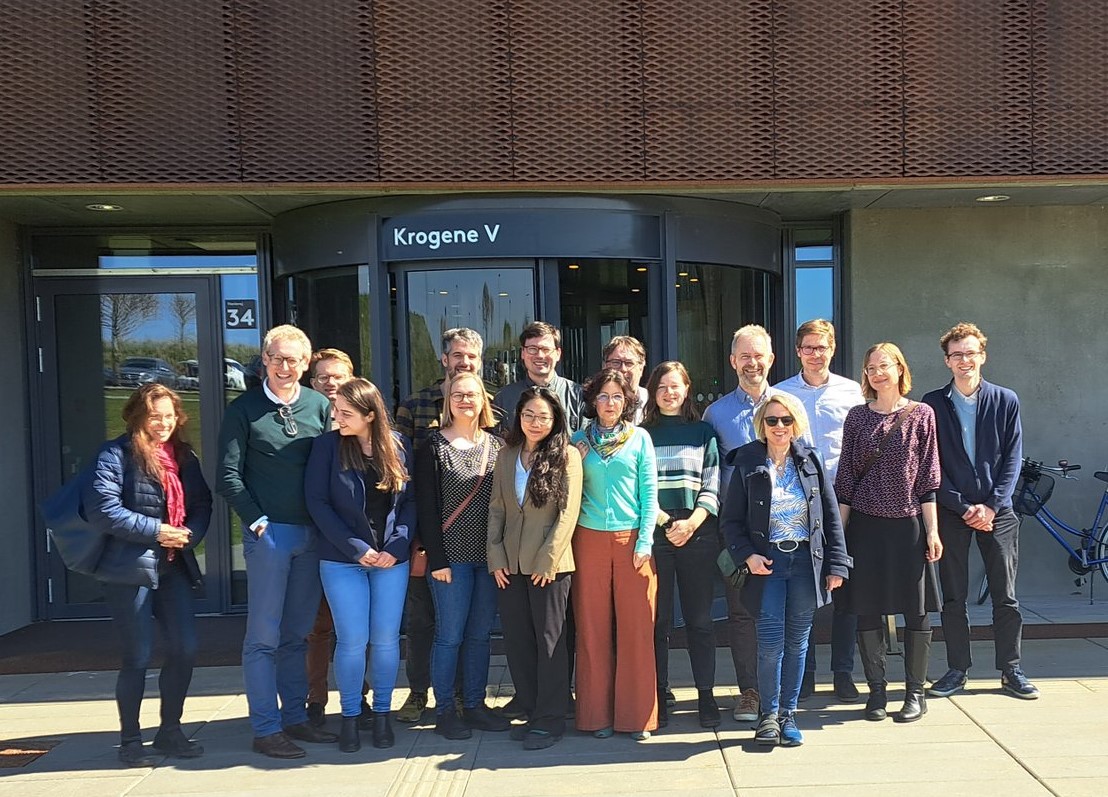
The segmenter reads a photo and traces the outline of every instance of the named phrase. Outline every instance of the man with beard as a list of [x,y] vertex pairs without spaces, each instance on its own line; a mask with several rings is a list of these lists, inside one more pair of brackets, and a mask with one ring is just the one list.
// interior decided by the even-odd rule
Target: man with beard
[[[738,377],[738,388],[713,402],[704,412],[703,420],[712,425],[718,438],[721,458],[720,492],[721,506],[726,500],[733,469],[727,456],[732,450],[756,440],[753,418],[756,411],[771,395],[784,393],[768,385],[768,373],[774,361],[771,337],[764,327],[752,324],[740,328],[734,333],[731,347],[730,362]],[[758,720],[760,703],[757,688],[757,641],[755,620],[742,604],[739,591],[727,584],[726,593],[729,614],[728,623],[729,640],[740,696],[733,710],[734,720],[742,722],[754,722]]]

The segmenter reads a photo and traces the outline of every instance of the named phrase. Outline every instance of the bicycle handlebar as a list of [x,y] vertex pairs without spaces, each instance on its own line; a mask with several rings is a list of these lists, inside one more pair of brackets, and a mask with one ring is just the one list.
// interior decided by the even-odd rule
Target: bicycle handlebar
[[1083,467],[1079,464],[1072,464],[1065,460],[1058,460],[1058,467],[1047,466],[1043,462],[1034,460],[1029,458],[1023,458],[1022,467],[1035,471],[1045,471],[1059,474],[1064,478],[1077,478],[1067,475],[1071,472],[1078,471]]

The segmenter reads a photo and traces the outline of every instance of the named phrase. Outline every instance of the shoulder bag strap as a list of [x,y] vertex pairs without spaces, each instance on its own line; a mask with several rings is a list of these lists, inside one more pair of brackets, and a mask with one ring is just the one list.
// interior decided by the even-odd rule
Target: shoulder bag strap
[[908,405],[900,412],[896,421],[889,429],[880,441],[875,451],[869,455],[864,464],[861,472],[857,480],[859,484],[872,468],[880,456],[883,447],[890,438],[901,426],[907,418],[914,410],[918,403],[910,401]]
[[479,468],[480,472],[476,483],[473,489],[463,500],[459,505],[443,523],[442,530],[444,534],[450,528],[460,515],[470,503],[479,491],[486,475],[489,454],[492,447],[489,439],[489,433],[486,432],[486,440],[481,459]]

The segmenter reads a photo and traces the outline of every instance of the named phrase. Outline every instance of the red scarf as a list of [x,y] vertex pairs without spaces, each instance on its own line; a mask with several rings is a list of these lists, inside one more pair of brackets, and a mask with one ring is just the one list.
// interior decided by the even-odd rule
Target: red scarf
[[[185,500],[183,487],[179,475],[179,466],[174,454],[174,449],[171,441],[161,445],[157,450],[158,461],[162,471],[162,485],[166,499],[166,522],[170,525],[178,528],[183,526],[185,517]],[[176,557],[176,549],[169,549],[167,553],[167,559],[172,562]]]

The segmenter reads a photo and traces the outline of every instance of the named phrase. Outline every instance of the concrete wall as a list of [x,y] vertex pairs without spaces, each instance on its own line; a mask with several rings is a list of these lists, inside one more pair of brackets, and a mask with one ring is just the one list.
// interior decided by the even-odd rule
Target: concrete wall
[[[1108,367],[1108,338],[1105,334],[1108,288],[1108,207],[1091,207],[989,207],[962,209],[864,210],[850,214],[847,237],[848,300],[851,307],[850,339],[857,359],[874,342],[891,339],[903,349],[913,372],[915,398],[951,379],[937,342],[941,333],[962,319],[976,322],[989,338],[985,378],[1015,389],[1021,397],[1026,455],[1053,464],[1060,458],[1084,465],[1080,482],[1058,482],[1050,507],[1078,528],[1089,525],[1105,484],[1092,478],[1092,472],[1108,467]],[[1062,550],[1034,520],[1025,522],[1021,532],[1020,595],[1063,595],[1076,590]],[[857,379],[861,363],[851,363],[850,371]],[[1099,582],[1100,596],[1108,596],[1108,590]]]
[[3,552],[3,564],[0,568],[0,634],[23,626],[33,621],[34,559],[32,528],[31,456],[29,430],[25,324],[21,275],[22,271],[17,228],[0,220],[0,339],[6,342],[0,349],[0,373],[4,373],[4,390],[0,391],[0,416],[4,423],[3,445],[0,449],[0,504],[4,509],[0,522],[0,548]]

